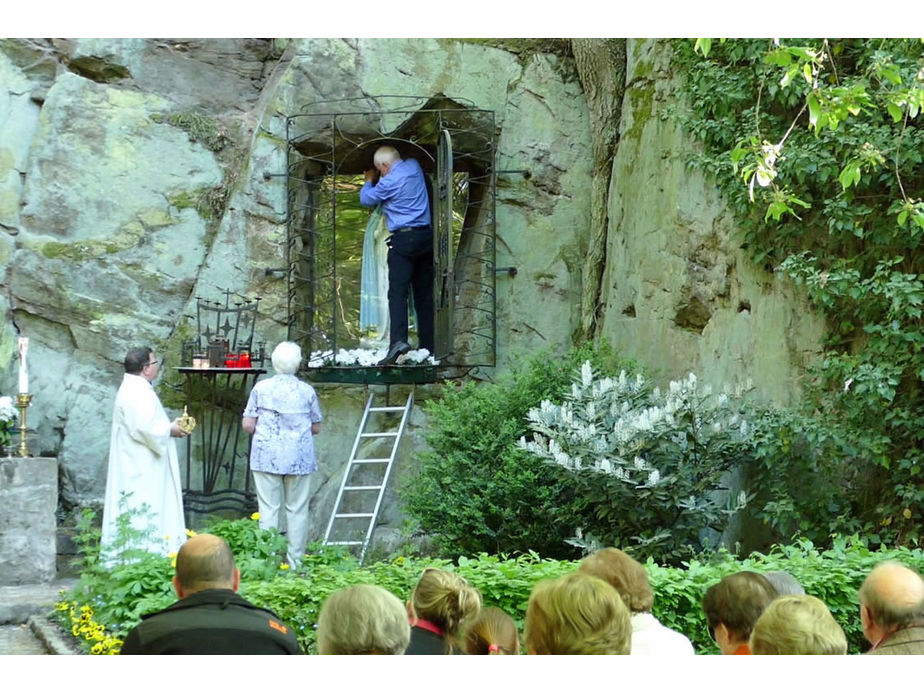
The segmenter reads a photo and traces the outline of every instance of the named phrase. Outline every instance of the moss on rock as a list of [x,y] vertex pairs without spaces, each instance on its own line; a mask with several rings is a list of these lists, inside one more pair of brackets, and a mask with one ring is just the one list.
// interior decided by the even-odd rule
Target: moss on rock
[[230,138],[223,128],[214,119],[196,112],[178,112],[169,114],[154,114],[150,117],[154,122],[165,123],[178,128],[186,132],[191,141],[195,142],[216,153],[221,151],[231,142]]

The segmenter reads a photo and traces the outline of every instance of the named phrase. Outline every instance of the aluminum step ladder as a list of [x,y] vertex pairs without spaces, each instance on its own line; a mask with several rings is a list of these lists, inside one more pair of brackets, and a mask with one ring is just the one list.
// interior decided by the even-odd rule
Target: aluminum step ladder
[[[412,391],[402,406],[373,406],[374,392],[369,396],[325,533],[323,544],[334,546],[359,547],[359,560],[362,565],[373,534],[384,494],[413,403]],[[400,421],[395,429],[386,427],[400,413]]]

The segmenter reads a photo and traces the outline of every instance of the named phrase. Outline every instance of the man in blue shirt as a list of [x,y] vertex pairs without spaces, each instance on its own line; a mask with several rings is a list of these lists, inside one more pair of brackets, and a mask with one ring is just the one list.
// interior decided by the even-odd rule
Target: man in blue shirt
[[388,250],[390,345],[386,356],[378,365],[390,365],[411,348],[408,342],[408,299],[409,287],[413,289],[414,305],[416,311],[419,347],[434,352],[433,244],[429,198],[424,174],[416,159],[402,159],[394,147],[382,146],[374,153],[374,169],[365,171],[365,183],[360,192],[360,203],[370,208],[382,204],[390,236],[387,242]]

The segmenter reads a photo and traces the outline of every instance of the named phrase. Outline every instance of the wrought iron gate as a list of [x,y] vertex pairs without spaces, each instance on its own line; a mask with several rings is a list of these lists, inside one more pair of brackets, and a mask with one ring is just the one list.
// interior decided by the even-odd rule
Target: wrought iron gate
[[[495,128],[493,112],[476,109],[453,98],[380,97],[314,103],[287,119],[287,262],[288,338],[301,345],[316,379],[374,382],[424,382],[440,376],[436,371],[494,365],[496,353],[495,262]],[[355,241],[344,240],[355,232],[358,216],[355,199],[365,169],[371,169],[374,151],[385,143],[395,146],[403,157],[417,158],[433,185],[435,348],[439,369],[422,369],[417,373],[344,373],[356,367],[338,368],[332,361],[339,350],[356,348],[358,340],[350,318],[350,300],[357,287],[350,286],[349,262],[355,260]]]

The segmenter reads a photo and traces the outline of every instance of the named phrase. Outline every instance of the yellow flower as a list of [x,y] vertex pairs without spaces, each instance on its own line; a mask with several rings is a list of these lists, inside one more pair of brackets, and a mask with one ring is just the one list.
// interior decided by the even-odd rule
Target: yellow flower
[[907,519],[911,519],[912,515],[911,509],[907,508],[906,507],[903,511],[903,516]]
[[255,512],[251,514],[250,519],[256,521],[260,520],[260,514],[259,512]]
[[193,537],[197,535],[197,533],[191,529],[187,528],[185,531],[187,537]]
[[285,570],[289,570],[291,566],[287,563],[282,563],[279,565],[279,569],[284,571]]

